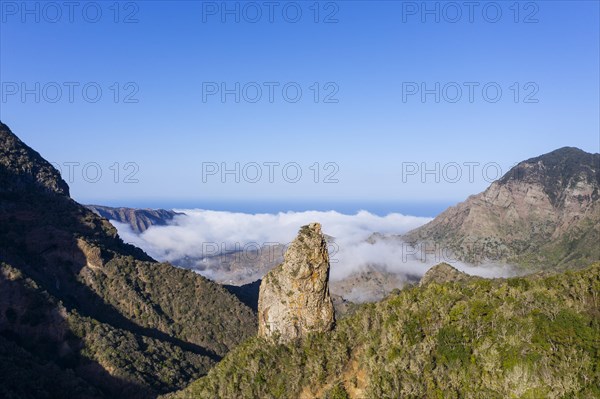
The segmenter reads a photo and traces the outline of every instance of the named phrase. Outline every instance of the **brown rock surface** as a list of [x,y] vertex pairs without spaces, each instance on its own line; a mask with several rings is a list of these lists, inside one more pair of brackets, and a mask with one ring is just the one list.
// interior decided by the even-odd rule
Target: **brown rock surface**
[[262,281],[260,288],[258,309],[259,325],[259,337],[272,337],[281,342],[285,342],[306,336],[310,332],[331,330],[335,322],[334,309],[328,286],[330,264],[326,241],[321,231],[321,224],[313,223],[301,228],[298,235],[289,247],[284,256],[284,262],[269,272]]

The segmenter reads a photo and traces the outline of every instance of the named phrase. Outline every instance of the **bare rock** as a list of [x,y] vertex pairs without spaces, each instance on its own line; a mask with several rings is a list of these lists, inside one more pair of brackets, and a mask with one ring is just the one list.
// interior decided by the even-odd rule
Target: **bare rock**
[[284,262],[269,272],[262,281],[259,293],[258,315],[259,319],[259,337],[270,337],[280,342],[287,342],[291,340],[304,337],[311,332],[327,331],[333,328],[335,321],[334,309],[328,286],[330,266],[326,240],[323,234],[319,223],[313,223],[301,228],[297,237],[288,248],[284,256]]

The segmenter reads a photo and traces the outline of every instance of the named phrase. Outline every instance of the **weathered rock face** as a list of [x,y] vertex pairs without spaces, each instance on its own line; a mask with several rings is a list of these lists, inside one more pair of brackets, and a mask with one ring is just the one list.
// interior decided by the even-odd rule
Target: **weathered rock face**
[[284,256],[284,262],[269,272],[263,280],[260,287],[258,308],[259,326],[259,337],[272,337],[281,342],[285,342],[306,336],[309,332],[332,330],[335,321],[333,304],[329,292],[328,284],[330,267],[326,241],[319,223],[313,223],[301,228],[299,234],[289,247]]

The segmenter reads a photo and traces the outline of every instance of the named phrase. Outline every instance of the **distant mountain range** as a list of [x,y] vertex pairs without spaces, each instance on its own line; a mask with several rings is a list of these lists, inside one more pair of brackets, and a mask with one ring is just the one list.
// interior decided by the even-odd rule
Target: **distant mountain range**
[[406,234],[403,238],[412,243],[426,242],[449,249],[458,259],[477,264],[489,261],[510,263],[521,266],[525,270],[555,269],[560,270],[584,267],[600,259],[600,154],[590,154],[576,148],[566,147],[519,163],[482,193],[471,196],[465,201],[446,210],[429,223]]
[[160,209],[139,209],[120,207],[112,207],[96,205],[86,205],[86,207],[98,215],[109,220],[113,220],[130,225],[133,231],[139,234],[145,231],[151,226],[158,225],[167,225],[175,216],[184,214],[170,210]]

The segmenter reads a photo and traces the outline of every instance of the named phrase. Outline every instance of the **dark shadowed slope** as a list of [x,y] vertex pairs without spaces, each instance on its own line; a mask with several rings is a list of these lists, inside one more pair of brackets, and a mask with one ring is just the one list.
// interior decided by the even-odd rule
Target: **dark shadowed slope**
[[[32,363],[11,377],[12,383],[19,380],[20,390],[12,390],[4,374],[0,376],[1,396],[21,398],[49,397],[47,377],[54,374],[61,381],[71,375],[73,383],[93,397],[112,396],[134,398],[145,398],[185,385],[188,381],[205,373],[223,355],[257,331],[253,312],[222,287],[194,273],[154,261],[141,250],[122,242],[113,226],[106,220],[69,198],[68,186],[52,166],[15,136],[6,125],[0,124],[0,333],[4,357],[0,357],[3,368],[12,362],[19,363],[22,353],[29,353],[22,361]],[[38,372],[40,377],[31,379]]]

